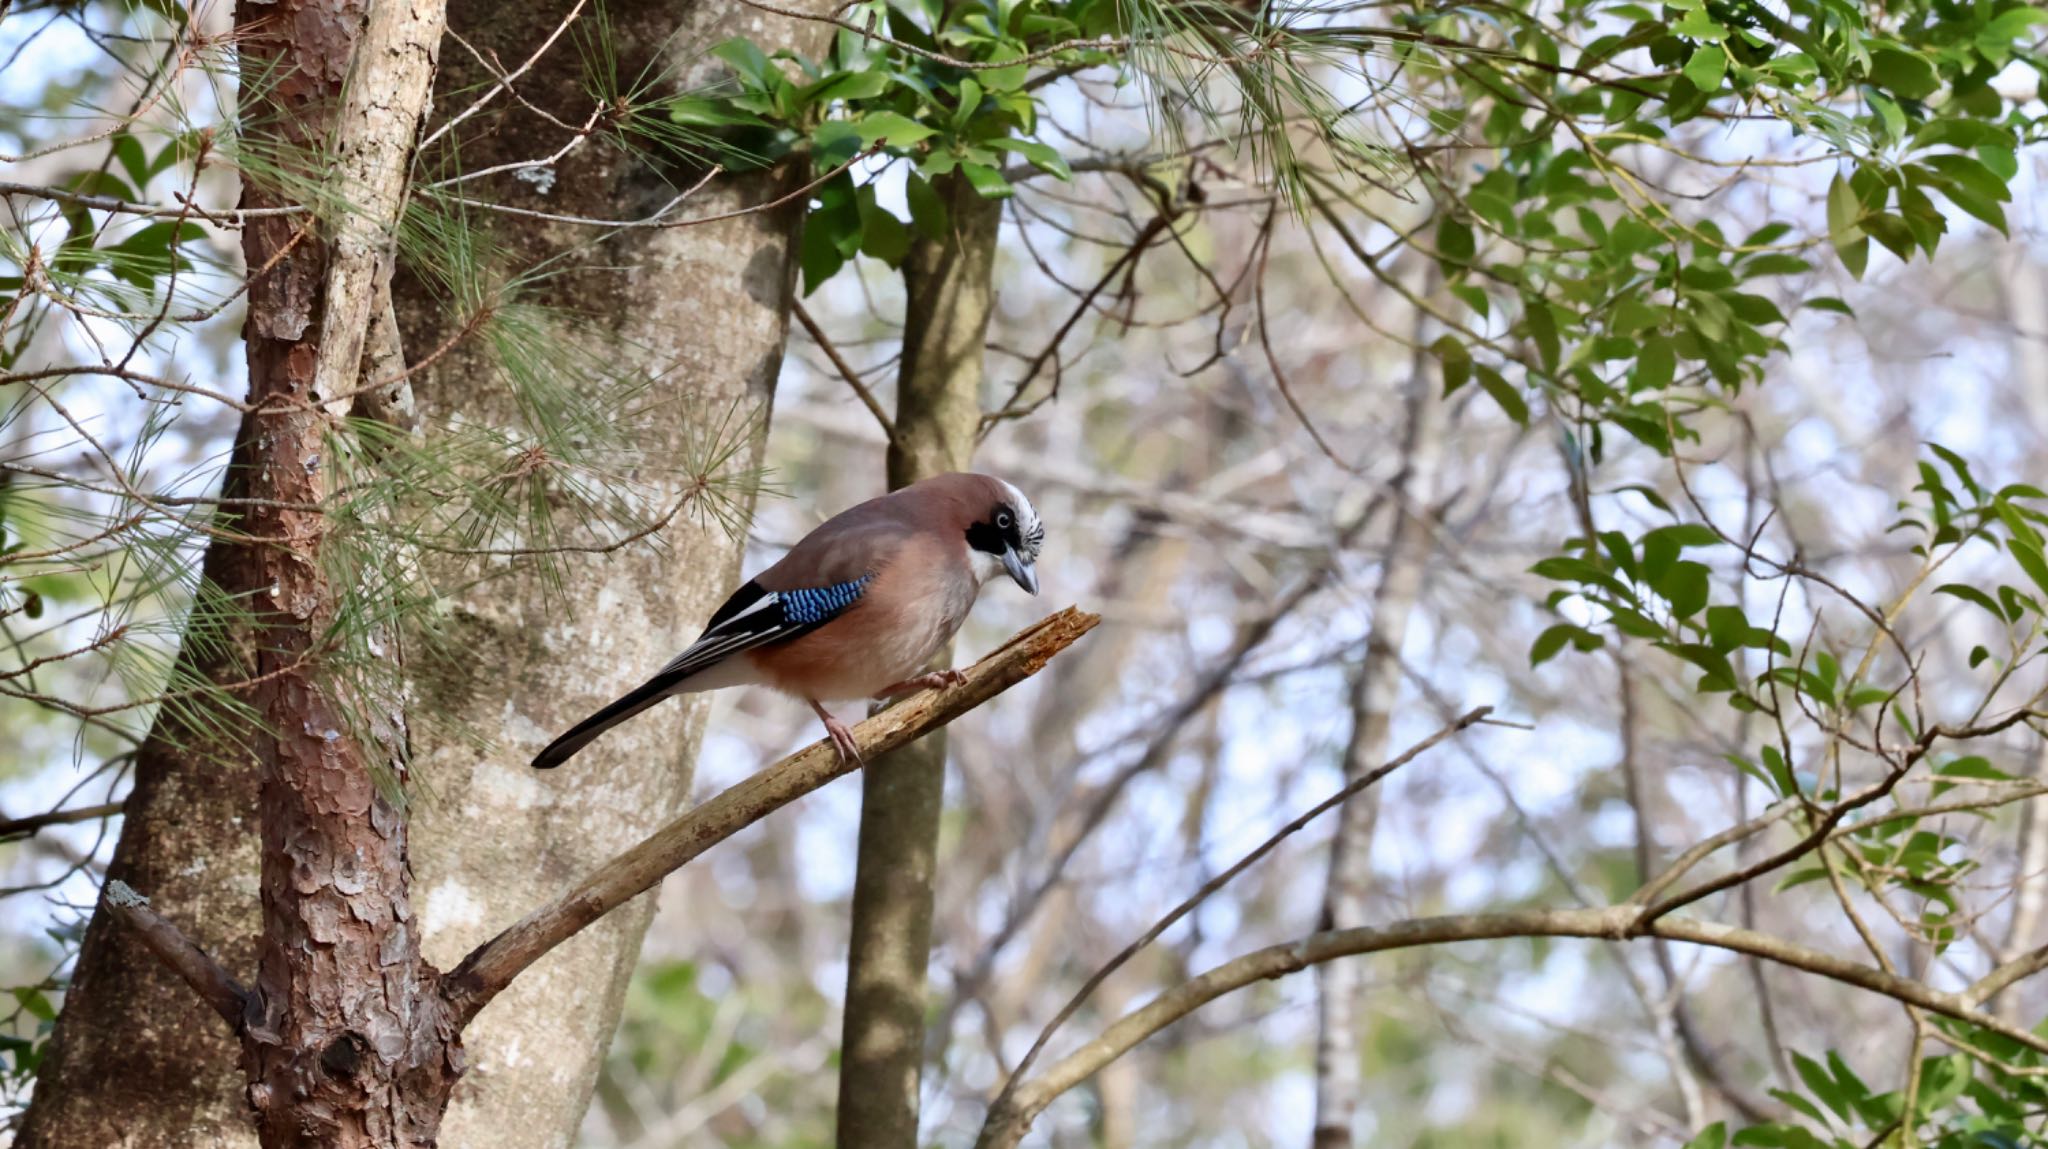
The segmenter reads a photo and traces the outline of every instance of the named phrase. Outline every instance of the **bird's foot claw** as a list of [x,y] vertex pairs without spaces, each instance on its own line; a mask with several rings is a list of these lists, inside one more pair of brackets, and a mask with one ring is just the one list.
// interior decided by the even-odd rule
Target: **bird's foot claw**
[[913,677],[891,685],[876,693],[878,698],[891,699],[926,689],[939,689],[958,685],[967,681],[967,675],[958,669],[948,668]]
[[864,759],[859,750],[858,744],[849,728],[842,722],[827,714],[823,719],[829,739],[837,751],[842,764],[855,764],[864,765]]

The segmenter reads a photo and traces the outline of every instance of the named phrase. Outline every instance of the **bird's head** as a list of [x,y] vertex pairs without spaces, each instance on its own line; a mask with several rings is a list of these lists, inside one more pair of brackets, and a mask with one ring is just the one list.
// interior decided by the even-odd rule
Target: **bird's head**
[[1039,593],[1035,567],[1044,539],[1044,528],[1033,505],[1013,484],[986,476],[972,476],[985,481],[979,511],[965,532],[978,579],[984,583],[998,573],[1005,573],[1030,594]]

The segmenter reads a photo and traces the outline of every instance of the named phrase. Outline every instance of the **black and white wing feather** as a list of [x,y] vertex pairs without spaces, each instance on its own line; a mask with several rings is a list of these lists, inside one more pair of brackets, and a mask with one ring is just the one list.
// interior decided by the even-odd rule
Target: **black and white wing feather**
[[700,638],[645,683],[573,727],[535,757],[533,767],[545,769],[561,764],[606,730],[675,693],[688,689],[689,680],[746,651],[799,637],[832,620],[858,601],[873,576],[863,576],[822,587],[771,591],[752,580],[739,589],[714,614]]

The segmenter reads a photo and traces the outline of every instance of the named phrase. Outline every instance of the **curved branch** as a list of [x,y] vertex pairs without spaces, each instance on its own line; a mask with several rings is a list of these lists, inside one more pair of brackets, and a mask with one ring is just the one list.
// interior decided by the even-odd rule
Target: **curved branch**
[[[716,795],[610,861],[575,887],[475,949],[443,979],[442,992],[458,1027],[466,1023],[529,966],[612,910],[660,883],[666,876],[720,842],[785,805],[858,768],[859,763],[842,763],[829,741],[820,741]],[[964,680],[955,686],[923,692],[853,727],[862,756],[869,760],[907,744],[975,708],[1033,674],[1100,621],[1099,616],[1070,607],[1033,624],[966,670]]]
[[1236,990],[1338,958],[1456,942],[1528,937],[1570,937],[1624,940],[1650,936],[1748,954],[1878,994],[1989,1030],[2037,1051],[2048,1052],[2048,1040],[1977,1010],[1969,994],[1955,994],[1755,931],[1684,918],[1650,919],[1643,906],[1624,904],[1597,908],[1536,910],[1412,919],[1386,926],[1328,931],[1240,956],[1173,987],[1109,1025],[1101,1034],[1014,1092],[1007,1103],[991,1108],[976,1144],[978,1149],[1014,1149],[1038,1114],[1053,1101],[1154,1034],[1203,1005]]

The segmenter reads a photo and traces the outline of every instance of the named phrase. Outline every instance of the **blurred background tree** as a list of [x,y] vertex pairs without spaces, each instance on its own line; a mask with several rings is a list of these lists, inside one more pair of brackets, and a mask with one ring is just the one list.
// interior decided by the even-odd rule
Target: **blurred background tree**
[[[2028,1144],[2041,1139],[2042,757],[2044,289],[2036,252],[2041,11],[2015,4],[1669,3],[864,2],[819,9],[734,3],[455,7],[399,236],[392,363],[358,398],[411,390],[419,429],[369,406],[336,413],[337,523],[364,615],[337,634],[332,673],[384,682],[379,625],[403,627],[418,895],[428,954],[443,965],[668,816],[813,736],[804,712],[764,694],[700,704],[649,717],[571,777],[535,779],[522,762],[559,725],[680,649],[724,585],[883,482],[970,460],[1029,491],[1048,521],[1047,596],[1103,611],[1105,626],[1028,688],[956,727],[881,826],[841,784],[772,817],[668,882],[641,951],[641,918],[610,929],[482,1015],[448,1143],[670,1146],[1000,1144],[1106,1145]],[[0,8],[0,548],[0,721],[19,750],[5,783],[10,1082],[37,1144],[241,1139],[232,1051],[213,1019],[137,960],[132,991],[69,1011],[69,979],[115,953],[81,941],[102,880],[125,874],[234,966],[256,907],[235,694],[190,667],[232,636],[238,608],[199,577],[244,381],[241,182],[333,228],[354,206],[316,201],[245,117],[252,74],[222,5],[20,4]],[[1264,947],[1380,948],[1379,929],[1419,929],[1401,951],[1247,985],[1124,1051],[1110,1023]],[[959,644],[971,657],[1033,617],[1032,604],[993,591]],[[1348,780],[1369,787],[1236,872],[1233,864]],[[1479,705],[1494,709],[1379,782],[1375,768]],[[229,747],[151,765],[150,742],[183,728]],[[1128,961],[1117,956],[1199,889],[1209,892]],[[887,970],[887,1010],[861,1004],[862,967]]]

